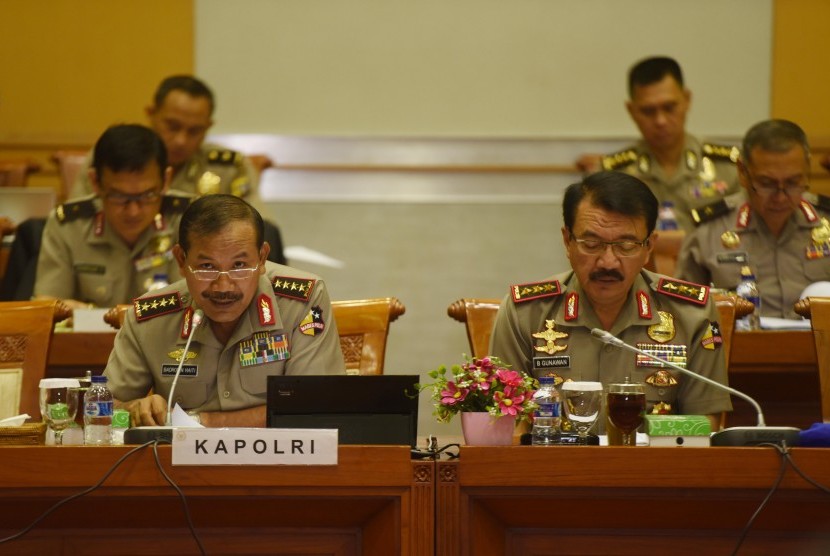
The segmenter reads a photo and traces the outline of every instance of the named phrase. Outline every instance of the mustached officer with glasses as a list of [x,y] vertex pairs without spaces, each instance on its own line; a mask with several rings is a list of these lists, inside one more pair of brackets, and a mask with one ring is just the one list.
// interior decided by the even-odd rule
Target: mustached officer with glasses
[[[168,396],[188,336],[193,335],[173,399],[208,427],[265,427],[267,376],[287,374],[345,374],[345,366],[326,284],[319,276],[268,261],[270,246],[264,239],[263,219],[246,201],[228,194],[205,195],[191,203],[182,216],[179,229],[179,242],[172,251],[184,279],[135,299],[115,342],[105,373],[117,405],[130,411],[134,426],[165,424]],[[204,315],[202,323],[194,328],[196,310]]]
[[[623,340],[724,384],[727,380],[717,310],[707,287],[643,270],[653,248],[659,203],[647,185],[637,178],[621,172],[600,172],[568,187],[564,195],[562,239],[572,270],[539,282],[513,285],[501,304],[491,340],[490,352],[515,368],[537,376],[553,376],[557,384],[570,380],[620,382],[627,377],[646,384],[647,412],[708,415],[716,431],[721,412],[731,410],[729,394],[636,355],[605,344],[592,337],[591,330],[600,327]],[[604,419],[599,419],[599,432],[604,432]]]
[[56,298],[65,300],[72,308],[89,306],[108,307],[129,302],[146,291],[157,274],[165,274],[171,280],[179,278],[178,268],[171,251],[177,240],[177,228],[182,213],[192,199],[189,194],[168,192],[171,175],[164,143],[151,129],[138,125],[117,125],[106,130],[98,140],[93,150],[94,162],[89,174],[95,193],[58,206],[47,220],[38,257],[34,294],[35,298]]
[[762,316],[790,318],[800,318],[793,312],[793,306],[804,289],[811,283],[830,279],[830,223],[827,210],[830,206],[827,198],[820,196],[808,199],[808,181],[810,169],[810,151],[805,132],[793,122],[778,119],[764,121],[753,126],[744,137],[741,158],[738,164],[740,181],[747,197],[738,200],[728,199],[706,207],[695,214],[700,225],[685,241],[678,259],[677,273],[681,278],[733,291],[740,282],[741,267],[748,265],[754,272],[760,293]]

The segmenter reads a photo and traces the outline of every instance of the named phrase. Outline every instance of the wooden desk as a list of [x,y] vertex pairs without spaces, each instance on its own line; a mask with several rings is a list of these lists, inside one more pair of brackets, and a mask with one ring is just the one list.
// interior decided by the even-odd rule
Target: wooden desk
[[[258,554],[309,554],[420,555],[434,554],[434,463],[411,461],[408,447],[340,446],[338,466],[286,467],[262,466],[171,467],[171,447],[159,447],[163,467],[186,494],[193,520],[208,555]],[[197,546],[187,528],[180,499],[156,468],[151,448],[145,448],[125,461],[101,489],[64,505],[25,536],[0,548],[0,554],[198,554]],[[0,447],[0,538],[18,531],[58,500],[95,484],[130,447]]]
[[[731,386],[749,395],[758,401],[764,412],[768,425],[785,425],[806,428],[816,422],[821,422],[821,412],[816,352],[812,332],[808,330],[789,331],[779,331],[735,332],[733,336],[732,352],[729,368],[729,381]],[[729,426],[757,424],[755,410],[745,401],[732,397],[734,410],[727,420]]]
[[53,334],[47,366],[47,377],[73,377],[84,376],[87,369],[92,370],[94,374],[100,374],[106,366],[110,354],[112,350],[116,331],[110,332],[57,332]]
[[[613,447],[462,447],[459,460],[438,462],[436,493],[436,555],[441,556],[475,556],[541,554],[670,554],[674,555],[731,554],[743,528],[777,478],[781,464],[779,454],[770,448],[635,448]],[[830,497],[802,480],[789,468],[776,494],[753,525],[739,555],[768,554],[830,555]],[[793,459],[805,473],[826,486],[830,486],[830,449],[793,449]]]

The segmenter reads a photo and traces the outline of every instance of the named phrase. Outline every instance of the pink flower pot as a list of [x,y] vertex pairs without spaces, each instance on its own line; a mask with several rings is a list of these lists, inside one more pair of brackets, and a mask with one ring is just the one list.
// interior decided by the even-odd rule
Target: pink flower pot
[[512,445],[516,417],[506,416],[495,418],[486,412],[461,412],[461,420],[463,433],[466,445],[495,446]]

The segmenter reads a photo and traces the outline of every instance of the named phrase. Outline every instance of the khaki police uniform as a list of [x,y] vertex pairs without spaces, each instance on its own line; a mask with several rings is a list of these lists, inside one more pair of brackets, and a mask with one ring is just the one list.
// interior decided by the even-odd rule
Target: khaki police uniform
[[678,258],[677,276],[685,280],[709,284],[714,287],[734,291],[741,280],[741,266],[748,265],[753,270],[761,298],[761,314],[768,317],[799,318],[793,310],[793,306],[806,286],[814,282],[830,279],[830,224],[827,211],[803,198],[779,236],[775,237],[760,217],[754,214],[748,203],[740,203],[733,207],[726,201],[717,203],[700,212],[701,225],[685,240]]
[[[258,198],[258,174],[248,159],[240,153],[214,144],[203,144],[194,156],[181,167],[174,175],[170,186],[171,190],[181,191],[197,196],[216,193],[224,193],[246,198],[250,202]],[[71,192],[71,197],[87,195],[93,192],[92,185],[89,179],[87,170],[91,165],[92,154],[90,153],[84,171],[80,172]]]
[[[602,327],[574,273],[567,272],[540,283],[514,285],[500,306],[491,341],[490,353],[516,369],[540,376],[554,376],[556,383],[571,380],[599,381],[605,385],[630,377],[634,381],[645,383],[647,412],[708,415],[732,410],[729,394],[634,353],[602,342],[591,335],[591,329]],[[643,270],[637,277],[626,302],[610,333],[624,341],[723,384],[728,384],[716,307],[706,287],[687,283]],[[599,419],[600,432],[604,431],[604,419]]]
[[695,228],[690,215],[691,210],[710,203],[726,195],[740,190],[736,164],[739,154],[738,147],[702,142],[687,133],[681,162],[672,178],[667,177],[644,141],[638,143],[620,152],[602,157],[601,166],[603,170],[621,171],[637,177],[647,184],[660,202],[672,201],[679,228],[689,233]]
[[[207,315],[196,330],[175,391],[175,401],[188,411],[232,411],[266,404],[267,376],[289,374],[345,374],[345,365],[325,283],[313,274],[268,262],[266,273],[259,277],[258,290],[226,345],[222,345],[213,335]],[[136,300],[116,338],[105,372],[109,387],[116,399],[127,401],[146,396],[150,390],[167,398],[191,325],[193,312],[198,305],[188,292],[186,282],[182,280]]]
[[140,236],[134,247],[129,247],[116,233],[104,216],[99,198],[88,196],[59,206],[50,214],[44,229],[37,267],[34,295],[78,300],[100,307],[112,307],[118,304],[128,303],[148,290],[155,274],[164,273],[170,282],[180,278],[178,267],[172,253],[172,247],[177,243],[179,222],[182,214],[192,198],[179,192],[163,195],[161,209],[154,221]]

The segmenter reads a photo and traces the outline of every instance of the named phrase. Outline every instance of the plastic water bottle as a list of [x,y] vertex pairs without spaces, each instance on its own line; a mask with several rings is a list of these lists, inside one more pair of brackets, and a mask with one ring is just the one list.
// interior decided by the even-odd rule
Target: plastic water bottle
[[558,443],[560,431],[560,412],[561,406],[559,393],[555,387],[553,377],[541,377],[540,386],[533,399],[540,407],[535,411],[534,416],[531,441],[532,445],[550,445]]
[[658,212],[658,216],[657,229],[662,231],[671,230],[678,230],[678,225],[674,208],[674,203],[671,201],[663,201]]
[[737,321],[736,326],[736,330],[760,330],[760,324],[761,300],[754,274],[749,266],[743,266],[741,269],[741,281],[736,290],[738,296],[753,303],[755,307],[753,312]]
[[91,385],[84,396],[84,445],[110,445],[112,441],[113,396],[107,387],[107,379],[104,375],[93,376]]
[[163,288],[169,285],[169,281],[167,273],[156,273],[153,277],[152,281],[147,289],[148,292]]

